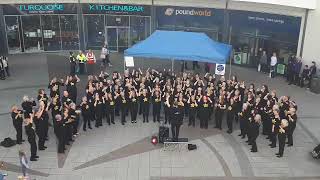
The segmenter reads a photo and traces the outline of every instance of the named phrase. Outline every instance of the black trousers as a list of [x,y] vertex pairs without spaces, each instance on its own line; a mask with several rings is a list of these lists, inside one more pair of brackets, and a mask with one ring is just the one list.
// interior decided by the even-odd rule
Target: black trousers
[[277,143],[277,134],[279,133],[275,132],[271,132],[270,136],[271,144],[272,147],[275,147]]
[[45,112],[43,119],[43,122],[44,134],[46,140],[48,137],[49,122],[49,116],[47,112]]
[[154,105],[153,108],[153,121],[156,122],[156,121],[160,122],[160,118],[161,106]]
[[41,149],[45,148],[44,147],[46,136],[45,138],[45,133],[44,120],[40,121],[42,122],[38,122],[40,123],[38,127],[36,127],[36,131],[38,138],[38,145],[39,147],[37,148]]
[[76,71],[76,64],[74,63],[70,63],[70,75],[73,76],[75,75]]
[[28,141],[30,145],[31,157],[29,158],[35,158],[35,157],[37,154],[37,146],[35,138],[35,136],[31,137],[28,137]]
[[288,136],[288,145],[293,145],[293,133],[296,127],[296,124],[289,124],[288,129],[287,138]]
[[225,112],[221,110],[217,110],[215,115],[217,116],[215,117],[216,123],[216,127],[220,129],[222,129],[222,120],[224,113]]
[[126,118],[127,108],[121,108],[121,122],[123,125],[126,121]]
[[58,153],[64,153],[65,148],[64,135],[65,137],[64,132],[65,134],[64,130],[65,131],[64,127],[57,127],[56,129],[56,133],[55,133],[58,140]]
[[17,133],[16,134],[16,142],[19,143],[17,144],[22,143],[22,123],[20,127],[20,124],[19,126],[15,126],[15,127]]
[[200,116],[200,128],[204,128],[207,129],[208,127],[209,113],[208,111],[208,113],[201,115]]
[[254,135],[253,135],[251,139],[252,149],[253,152],[257,152],[258,151],[257,147],[256,140],[258,136]]
[[286,134],[284,133],[278,133],[279,145],[279,155],[282,156],[283,156],[285,144],[286,138]]
[[248,120],[246,119],[241,118],[240,121],[240,128],[242,137],[245,137],[248,133]]
[[89,116],[83,116],[83,130],[87,130],[86,129],[87,124],[90,129],[91,127],[91,125]]
[[5,66],[5,71],[7,76],[9,77],[10,76],[9,67],[8,65],[6,68]]
[[149,116],[149,104],[145,104],[145,106],[144,104],[142,108],[143,118],[143,122],[146,122],[144,121],[149,122],[148,118]]
[[96,120],[95,127],[103,126],[102,125],[102,113],[100,112],[98,113],[96,113]]
[[233,126],[234,116],[235,118],[234,112],[227,112],[227,122],[228,130],[232,132],[233,130]]
[[72,124],[68,123],[70,124],[66,124],[65,127],[65,144],[68,144],[71,140],[72,142],[72,132],[73,132],[72,128],[73,128]]
[[136,103],[135,105],[131,105],[130,110],[131,117],[131,121],[134,122],[137,120],[138,109],[138,105]]
[[170,109],[169,108],[165,106],[164,108],[165,120],[165,124],[169,123],[170,125],[171,121],[171,120],[169,116],[171,115],[169,115],[170,113]]
[[73,135],[76,135],[78,133],[79,119],[80,119],[79,115],[76,115],[76,118],[74,122],[72,123],[73,127]]
[[196,111],[190,111],[189,116],[189,125],[193,125],[191,126],[195,127],[195,121],[196,115]]
[[115,108],[113,107],[107,109],[107,115],[106,113],[107,119],[106,117],[107,121],[107,122],[110,126],[110,120],[113,124],[114,122],[115,112]]
[[174,140],[178,140],[179,136],[179,133],[181,124],[171,124],[172,137]]

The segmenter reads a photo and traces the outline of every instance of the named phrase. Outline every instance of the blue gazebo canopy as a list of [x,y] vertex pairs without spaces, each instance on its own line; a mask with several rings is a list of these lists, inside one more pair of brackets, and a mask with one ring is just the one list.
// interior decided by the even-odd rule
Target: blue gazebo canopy
[[229,58],[231,51],[231,46],[229,45],[217,42],[211,39],[204,33],[189,32],[173,31],[164,31],[156,30],[153,34],[143,41],[125,50],[124,55],[127,56],[149,58],[153,58],[175,60],[196,61],[214,63],[225,64]]

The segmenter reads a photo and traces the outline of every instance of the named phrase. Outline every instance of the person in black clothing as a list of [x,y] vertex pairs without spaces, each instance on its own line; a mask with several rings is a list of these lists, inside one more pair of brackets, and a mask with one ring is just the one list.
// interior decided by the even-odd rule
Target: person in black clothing
[[76,58],[73,52],[69,52],[70,56],[69,55],[70,69],[70,75],[73,76],[75,75],[76,71]]
[[56,122],[55,119],[56,121],[55,117],[57,114],[61,114],[62,108],[61,102],[60,101],[58,97],[56,96],[52,98],[52,101],[49,106],[49,110],[51,110],[51,114],[53,119],[53,124],[57,123]]
[[86,131],[86,127],[88,124],[88,128],[91,129],[92,129],[91,126],[90,120],[91,114],[89,113],[91,113],[89,108],[89,104],[87,102],[87,98],[85,95],[82,99],[82,103],[80,104],[81,108],[82,115],[83,119],[83,131]]
[[170,108],[170,112],[171,124],[172,137],[174,141],[177,141],[179,137],[180,126],[182,125],[183,121],[183,113],[180,108],[179,110],[178,103],[178,101],[174,101],[172,105],[170,103],[168,98],[165,103],[166,103],[169,108]]
[[198,105],[194,95],[190,96],[187,102],[189,106],[189,122],[188,126],[189,126],[193,125],[191,126],[195,127],[195,121],[197,109]]
[[81,81],[80,80],[76,74],[73,78],[73,76],[67,76],[66,83],[65,81],[66,89],[69,94],[70,99],[75,103],[76,103],[77,97],[77,89],[76,84]]
[[300,87],[303,88],[305,84],[305,81],[308,80],[308,75],[309,77],[310,71],[308,65],[305,65],[303,70],[301,74],[300,83]]
[[79,121],[80,117],[79,118],[80,113],[77,109],[76,105],[75,103],[71,103],[70,106],[69,114],[73,121],[71,124],[72,128],[72,133],[73,137],[77,137],[75,136],[79,135],[78,130]]
[[200,98],[198,100],[198,104],[199,112],[198,112],[200,120],[200,126],[201,130],[203,128],[207,129],[208,127],[208,122],[210,115],[210,108],[212,104],[212,100],[206,96],[200,96]]
[[150,104],[149,100],[150,102],[149,96],[147,90],[148,89],[143,89],[142,92],[139,92],[140,95],[141,93],[140,97],[142,100],[140,105],[142,106],[143,119],[143,123],[147,122],[148,124],[149,120],[148,121],[149,113]]
[[64,80],[62,79],[61,78],[60,82],[58,82],[56,77],[54,77],[51,81],[48,86],[48,89],[50,89],[50,96],[51,98],[57,96],[59,99],[60,97],[60,86],[64,86]]
[[253,122],[250,123],[251,139],[252,149],[251,147],[251,152],[258,152],[256,141],[256,140],[259,135],[259,130],[261,122],[261,115],[257,114],[256,114],[254,118]]
[[242,110],[239,114],[239,118],[240,126],[241,133],[238,135],[243,137],[241,138],[244,139],[248,133],[248,124],[250,113],[250,108],[248,103],[244,103],[243,106]]
[[236,111],[236,105],[233,98],[230,98],[230,99],[227,105],[227,124],[228,128],[227,133],[231,134],[233,131],[233,122],[235,117]]
[[106,101],[107,107],[106,105],[107,109],[107,113],[106,114],[107,118],[107,122],[110,126],[110,121],[113,124],[115,124],[114,120],[115,114],[115,101],[114,97],[110,91],[108,94],[107,92],[107,97]]
[[223,96],[219,96],[219,100],[217,104],[216,105],[216,114],[215,112],[216,118],[215,116],[216,123],[215,128],[217,128],[221,130],[222,130],[222,121],[226,108],[225,98]]
[[36,134],[33,127],[33,115],[31,114],[30,113],[27,117],[26,115],[27,119],[26,117],[24,121],[25,127],[25,131],[27,135],[29,144],[30,144],[31,152],[30,161],[37,161],[37,158],[39,158],[39,156],[37,156],[37,149],[36,138]]
[[44,150],[48,147],[45,146],[46,132],[46,125],[45,121],[43,117],[43,113],[45,112],[45,105],[43,101],[40,101],[39,108],[39,109],[35,114],[34,118],[33,118],[36,128],[36,133],[38,137],[38,146],[39,150]]
[[161,106],[161,95],[160,91],[154,91],[152,92],[152,96],[153,112],[153,121],[155,122],[157,122],[155,121],[160,122],[160,118]]
[[98,127],[102,126],[102,113],[104,105],[103,104],[105,103],[103,98],[100,98],[99,94],[97,93],[96,92],[95,98],[94,105],[96,120],[95,127],[100,128]]
[[44,105],[44,110],[42,114],[43,126],[45,135],[45,139],[48,140],[48,136],[49,122],[49,116],[48,112],[49,104],[49,99],[45,93],[44,89],[39,89],[38,94],[38,95],[37,99],[39,103],[42,101],[43,101]]
[[292,107],[291,107],[287,113],[288,126],[287,131],[288,143],[287,143],[289,147],[292,146],[293,146],[293,133],[296,127],[297,120],[296,109]]
[[117,98],[120,98],[121,103],[120,105],[121,119],[121,123],[123,126],[126,122],[126,115],[128,108],[128,101],[126,96],[124,92],[121,92],[119,97]]
[[22,132],[23,116],[23,111],[18,109],[18,107],[17,106],[13,106],[11,109],[11,115],[13,122],[14,128],[15,128],[17,133],[16,136],[16,143],[18,144],[22,144],[23,141],[24,143],[24,140],[22,138]]
[[[170,115],[170,108],[166,105],[168,104],[164,103],[163,107],[164,106],[165,123],[166,125],[167,123],[171,124],[171,121],[169,117]],[[170,98],[170,94],[171,93],[167,92],[163,94],[162,99],[165,103],[166,100],[168,98]]]
[[64,91],[63,94],[63,96],[61,100],[63,105],[63,108],[69,108],[70,104],[74,102],[70,99],[69,93],[66,91]]
[[277,153],[276,154],[278,158],[284,157],[283,156],[285,145],[287,131],[288,123],[289,122],[285,119],[284,119],[279,122],[281,122],[279,126],[278,132],[279,146],[279,152]]
[[131,117],[131,123],[137,123],[137,119],[138,107],[138,99],[136,91],[133,89],[130,91],[129,98],[130,111]]
[[271,144],[269,145],[271,148],[275,148],[276,147],[277,139],[277,135],[278,135],[281,123],[280,114],[279,116],[280,110],[278,109],[279,108],[274,106],[273,108],[274,118],[273,120],[272,118],[272,128],[271,139],[270,137],[271,141]]
[[23,98],[23,102],[22,102],[21,106],[23,109],[25,116],[25,118],[29,118],[29,115],[32,114],[33,114],[33,107],[36,106],[36,102],[33,99],[29,100],[29,97],[25,95]]
[[60,114],[56,114],[55,119],[56,122],[55,125],[54,131],[56,136],[58,140],[58,153],[64,153],[65,149],[65,144],[64,140],[65,142],[64,136],[65,138],[65,125],[62,120],[62,116]]
[[72,123],[74,120],[71,116],[68,108],[64,108],[63,116],[63,120],[62,120],[64,124],[65,129],[64,134],[64,141],[65,145],[70,145],[70,141],[71,142],[75,141],[72,138],[72,132],[73,134],[72,126],[73,128]]
[[317,72],[316,62],[314,61],[312,61],[312,65],[310,66],[310,70],[308,76],[308,82],[309,80],[308,84],[308,88],[311,88],[311,84],[313,79]]

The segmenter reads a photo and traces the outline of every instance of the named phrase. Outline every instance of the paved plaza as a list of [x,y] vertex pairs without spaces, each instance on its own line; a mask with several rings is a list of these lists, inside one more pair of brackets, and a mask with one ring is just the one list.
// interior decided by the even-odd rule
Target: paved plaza
[[[178,180],[182,179],[193,180],[271,180],[290,179],[301,180],[305,179],[320,180],[320,161],[312,158],[309,153],[320,141],[320,115],[319,108],[320,96],[295,86],[288,86],[283,77],[277,77],[273,79],[268,78],[266,74],[259,73],[254,69],[232,66],[232,74],[237,75],[239,80],[244,80],[248,83],[254,83],[258,86],[266,84],[272,89],[277,89],[278,96],[289,95],[298,103],[298,124],[294,134],[294,147],[285,147],[284,158],[276,158],[277,148],[273,149],[268,147],[269,142],[264,136],[260,135],[257,141],[259,153],[251,153],[249,147],[239,136],[238,124],[234,122],[235,130],[231,135],[226,133],[226,127],[221,131],[213,128],[213,118],[209,123],[209,130],[199,129],[199,121],[196,128],[189,128],[185,122],[181,129],[181,137],[188,137],[192,143],[197,144],[198,149],[193,151],[184,150],[178,151],[164,151],[161,145],[154,146],[150,142],[150,137],[158,132],[159,123],[142,123],[142,117],[139,117],[139,122],[135,124],[128,123],[123,127],[117,117],[115,125],[108,126],[104,120],[104,127],[83,132],[80,129],[80,134],[72,145],[67,146],[67,151],[65,155],[58,155],[56,150],[57,146],[55,136],[51,127],[49,131],[49,140],[46,145],[48,149],[38,153],[40,157],[39,161],[30,163],[32,169],[30,172],[32,179],[65,180],[147,180]],[[12,77],[0,82],[0,139],[7,137],[15,138],[15,132],[9,112],[11,105],[20,103],[24,93],[35,98],[38,88],[46,88],[50,79],[55,76],[61,78],[67,75],[69,69],[67,54],[29,54],[17,55],[9,57],[11,67]],[[18,150],[23,149],[29,153],[29,144],[26,142],[20,146],[9,148],[0,147],[0,161],[4,161],[5,169],[0,171],[9,175],[8,180],[15,179],[20,174]],[[163,62],[148,62],[144,60],[138,60],[135,65],[140,67],[171,68],[171,61]],[[114,54],[111,59],[114,65],[108,72],[115,70],[123,72],[123,58],[121,54]],[[87,77],[80,76],[81,82],[78,86],[78,94],[83,95]],[[179,70],[180,66],[179,62],[175,62],[174,67]],[[96,67],[96,75],[101,68]]]

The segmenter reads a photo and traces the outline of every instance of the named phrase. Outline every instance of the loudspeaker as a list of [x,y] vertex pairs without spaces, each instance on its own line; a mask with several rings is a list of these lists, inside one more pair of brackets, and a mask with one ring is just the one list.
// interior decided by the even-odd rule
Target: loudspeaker
[[164,126],[160,126],[159,129],[159,143],[164,143],[164,141],[167,140],[165,139],[169,137],[169,128]]
[[188,149],[189,151],[194,150],[198,149],[197,148],[197,145],[195,144],[188,144]]

